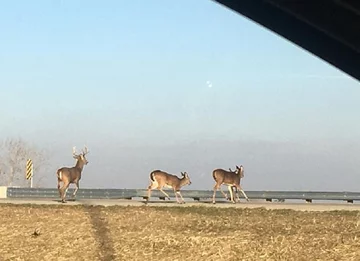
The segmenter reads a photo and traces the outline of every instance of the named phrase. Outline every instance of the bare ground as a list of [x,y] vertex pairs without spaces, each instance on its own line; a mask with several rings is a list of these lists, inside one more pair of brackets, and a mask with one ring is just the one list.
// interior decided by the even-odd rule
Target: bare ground
[[[211,208],[199,206],[185,207],[121,206],[57,205],[24,205],[0,204],[0,260],[144,260],[227,260],[360,260],[360,211],[352,211],[311,212],[290,210],[267,210],[263,208]],[[39,235],[33,235],[36,229]]]

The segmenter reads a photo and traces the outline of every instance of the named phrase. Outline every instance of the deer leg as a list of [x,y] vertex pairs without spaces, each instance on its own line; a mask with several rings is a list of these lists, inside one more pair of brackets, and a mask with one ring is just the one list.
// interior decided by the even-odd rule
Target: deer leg
[[59,187],[59,191],[61,202],[63,202],[64,204],[63,196],[65,188],[64,190],[64,183],[63,185],[60,189]]
[[147,195],[148,193],[146,201],[149,201],[151,194],[151,190],[152,190],[150,186],[148,187],[148,191]]
[[60,191],[61,202],[64,203],[65,203],[66,194],[69,186],[69,183],[65,183],[64,181],[62,188],[61,186]]
[[58,181],[58,185],[57,186],[59,193],[60,199],[62,195],[61,192],[61,186],[60,185],[61,181],[59,179]]
[[[180,197],[182,201],[182,202],[177,201],[179,202],[177,203],[181,203],[179,204],[184,203],[185,203],[185,202],[180,192],[181,191],[176,191],[175,194],[176,195],[178,194]],[[175,197],[178,198],[177,196]]]
[[76,187],[74,191],[72,196],[75,198],[76,196],[76,194],[79,188],[79,182],[75,182],[75,185]]
[[236,197],[238,201],[239,202],[240,202],[239,193],[238,192],[238,188],[236,186],[232,186],[235,188]]
[[178,190],[177,192],[174,188],[174,192],[176,199],[177,203],[181,204],[180,203],[182,202],[179,201],[178,194]]
[[[226,193],[222,190],[221,186],[220,185],[220,190],[223,195],[224,195],[225,199],[229,200],[229,198]],[[231,196],[231,193],[230,194]]]
[[247,201],[249,201],[249,199],[240,185],[237,185],[236,188],[241,191]]
[[230,186],[229,184],[228,189],[230,193],[231,202],[234,203],[235,203],[233,192],[233,189],[231,185]]
[[248,202],[249,200],[249,199],[242,188],[240,188],[240,190],[246,199]]
[[149,201],[151,195],[151,191],[158,186],[156,185],[158,184],[154,184],[152,181],[148,187],[148,194],[147,201]]
[[182,203],[185,204],[184,198],[183,198],[181,193],[180,192],[179,190],[179,194],[182,200]]
[[213,204],[217,203],[215,201],[216,190],[217,191],[219,187],[217,183],[216,183],[213,189],[214,190],[213,197],[213,201],[212,199]]
[[167,197],[170,201],[170,197],[165,191],[164,192],[162,188],[157,188]]
[[216,192],[219,188],[220,190],[220,191],[224,196],[226,199],[229,199],[226,193],[225,194],[221,187],[221,184],[216,183],[214,187],[213,202],[215,205],[215,198]]
[[64,195],[64,201],[65,199],[70,185],[70,183],[67,184],[63,197]]

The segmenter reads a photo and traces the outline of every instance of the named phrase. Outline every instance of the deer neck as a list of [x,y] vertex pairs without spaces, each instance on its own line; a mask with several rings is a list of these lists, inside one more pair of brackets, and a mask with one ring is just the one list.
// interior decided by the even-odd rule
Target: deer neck
[[180,185],[179,183],[180,187],[183,187],[184,186],[186,182],[186,178],[184,177],[183,176],[180,180]]
[[84,165],[84,164],[81,160],[77,160],[75,167],[77,169],[81,172],[82,172]]

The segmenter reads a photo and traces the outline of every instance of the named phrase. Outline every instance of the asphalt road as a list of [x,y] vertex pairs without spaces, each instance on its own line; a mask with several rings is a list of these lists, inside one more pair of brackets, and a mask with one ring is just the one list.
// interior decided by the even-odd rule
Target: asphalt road
[[289,209],[303,211],[330,211],[337,210],[360,211],[360,204],[342,203],[335,204],[330,202],[328,203],[286,203],[259,201],[242,202],[234,204],[227,202],[219,202],[213,205],[210,201],[204,202],[197,202],[191,201],[184,204],[178,204],[174,201],[151,201],[147,204],[142,200],[129,200],[107,199],[79,199],[75,201],[69,201],[64,204],[55,199],[0,199],[0,204],[25,204],[60,205],[87,205],[110,206],[153,206],[172,207],[176,206],[185,207],[199,206],[208,207],[217,207],[226,208],[230,207],[234,208],[260,208],[262,207],[268,209]]

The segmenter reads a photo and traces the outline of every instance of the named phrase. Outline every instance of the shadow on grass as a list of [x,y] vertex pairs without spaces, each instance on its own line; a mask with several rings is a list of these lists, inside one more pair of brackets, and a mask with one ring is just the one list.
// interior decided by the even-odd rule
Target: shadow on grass
[[114,247],[109,228],[108,222],[105,216],[102,212],[103,207],[99,206],[83,205],[84,210],[90,218],[93,230],[95,234],[94,236],[98,243],[99,247],[99,252],[98,256],[100,260],[107,261],[115,260],[116,259]]

